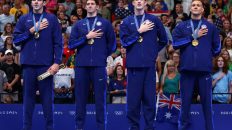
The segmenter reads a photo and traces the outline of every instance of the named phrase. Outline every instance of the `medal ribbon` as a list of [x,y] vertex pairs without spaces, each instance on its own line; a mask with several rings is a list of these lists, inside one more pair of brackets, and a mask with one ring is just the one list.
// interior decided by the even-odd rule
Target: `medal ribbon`
[[194,30],[194,26],[192,20],[190,20],[191,27],[192,29],[194,41],[195,40],[197,39],[199,30],[202,23],[202,20],[200,20],[196,29],[197,30]]
[[144,13],[140,22],[140,26],[139,27],[138,21],[135,15],[134,14],[134,19],[137,30],[138,30],[141,25],[144,21],[145,17],[145,15]]
[[38,22],[38,26],[36,28],[36,22],[34,14],[33,15],[33,20],[35,31],[36,32],[38,33],[40,26],[41,21],[43,17],[43,15],[42,13]]
[[89,18],[86,18],[86,22],[88,31],[89,32],[93,29],[94,29],[97,21],[97,17],[95,17],[94,22],[91,28],[90,27],[90,23],[88,19]]

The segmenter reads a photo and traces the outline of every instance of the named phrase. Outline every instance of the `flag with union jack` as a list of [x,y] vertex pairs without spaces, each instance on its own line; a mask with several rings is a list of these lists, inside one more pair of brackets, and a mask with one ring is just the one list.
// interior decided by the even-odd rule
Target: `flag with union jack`
[[179,113],[180,113],[181,101],[179,94],[158,94],[157,96],[156,113],[156,121],[160,122],[167,121],[173,123],[178,123]]

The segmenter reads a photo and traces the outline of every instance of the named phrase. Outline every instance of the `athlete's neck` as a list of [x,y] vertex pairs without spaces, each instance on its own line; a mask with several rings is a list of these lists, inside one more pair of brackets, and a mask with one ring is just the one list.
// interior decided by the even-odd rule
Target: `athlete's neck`
[[97,15],[97,11],[92,13],[87,13],[87,17],[96,17]]
[[138,10],[135,9],[135,15],[143,15],[145,13],[144,9]]

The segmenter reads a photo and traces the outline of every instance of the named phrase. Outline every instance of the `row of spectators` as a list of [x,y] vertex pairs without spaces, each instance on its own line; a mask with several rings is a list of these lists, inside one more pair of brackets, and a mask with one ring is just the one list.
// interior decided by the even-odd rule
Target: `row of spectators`
[[[12,37],[14,27],[21,15],[30,12],[30,0],[0,0],[0,31],[1,35],[0,42],[0,84],[1,102],[8,103],[22,103],[23,84],[20,63],[20,47],[13,46]],[[190,19],[189,8],[191,0],[147,0],[148,4],[147,5],[146,12],[158,16],[165,27],[168,37],[169,43],[164,49],[160,51],[158,58],[154,62],[157,68],[156,76],[157,80],[157,93],[179,93],[179,87],[180,73],[179,75],[178,70],[180,51],[172,49],[172,37],[171,33],[174,27],[180,22]],[[203,0],[205,8],[204,17],[219,29],[221,38],[222,50],[220,56],[214,59],[214,65],[212,78],[214,80],[212,89],[214,94],[213,98],[213,102],[218,103],[231,103],[231,99],[232,83],[232,28],[231,24],[232,18],[232,1],[226,0]],[[74,78],[75,52],[79,50],[70,50],[68,47],[68,42],[71,31],[72,25],[76,22],[86,17],[86,12],[85,8],[86,0],[46,0],[46,12],[55,14],[57,17],[62,29],[64,45],[63,64],[67,65],[66,68],[60,70],[54,77],[54,91],[55,103],[74,103]],[[130,15],[133,15],[133,9],[132,0],[99,0],[99,15],[111,21],[117,38],[117,50],[110,56],[107,59],[108,90],[108,103],[126,103],[126,87],[127,83],[126,78],[126,49],[121,46],[119,38],[119,27],[122,19]],[[193,96],[193,102],[199,102],[200,98],[198,95],[198,86],[196,86],[195,93]],[[90,86],[89,103],[94,102],[93,86]],[[38,101],[39,103],[39,91],[37,91]]]

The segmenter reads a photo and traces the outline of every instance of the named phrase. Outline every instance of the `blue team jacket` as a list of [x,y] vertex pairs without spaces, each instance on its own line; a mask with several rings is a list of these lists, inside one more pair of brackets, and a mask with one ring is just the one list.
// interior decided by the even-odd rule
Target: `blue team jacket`
[[[141,34],[137,31],[136,25],[135,23],[134,16],[129,16],[123,20],[120,26],[120,36],[121,44],[125,47],[127,52],[126,55],[126,66],[129,67],[153,67],[155,66],[155,62],[159,51],[168,43],[167,38],[164,26],[161,22],[156,16],[148,14],[145,14],[145,19],[143,20],[148,20],[152,21],[155,25],[155,27],[151,30]],[[144,38],[143,39],[142,43],[137,42],[137,39],[138,41],[140,35]],[[142,18],[142,16],[137,16],[138,22],[140,22]]]
[[[86,19],[83,19],[74,24],[70,35],[69,43],[68,47],[71,49],[77,49],[76,57],[75,60],[76,66],[106,66],[106,60],[108,56],[116,50],[116,40],[114,31],[112,26],[110,22],[107,20],[99,16],[97,16],[98,18],[95,26],[95,30],[101,29],[101,32],[103,32],[103,34],[101,38],[95,38],[94,40],[94,44],[90,45],[88,43],[86,36],[88,34],[88,30],[87,26]],[[90,28],[94,22],[95,17],[91,17],[89,19],[88,17],[90,24]]]
[[[32,65],[48,65],[48,66],[54,63],[60,64],[62,59],[63,44],[61,30],[60,24],[59,24],[56,16],[52,14],[46,14],[48,13],[44,12],[43,18],[45,18],[48,20],[49,26],[38,33],[40,33],[40,37],[39,39],[35,39],[33,34],[30,33],[29,29],[34,26],[33,19],[33,14],[31,11],[30,13],[22,16],[20,18],[16,25],[14,32],[14,37],[13,41],[16,46],[22,45],[21,46],[21,64]],[[37,22],[38,20],[39,22],[40,14],[35,14],[35,18]]]
[[[201,27],[205,25],[208,29],[208,34],[199,38],[198,37],[199,45],[195,47],[191,43],[193,39],[192,35],[192,31],[191,27],[190,20],[181,22],[179,25],[177,25],[173,31],[173,45],[174,49],[180,49],[180,71],[186,70],[189,71],[196,71],[211,72],[212,70],[212,58],[220,53],[221,47],[220,39],[219,36],[219,32],[214,25],[202,18],[202,22]],[[195,27],[196,29],[196,24]]]

